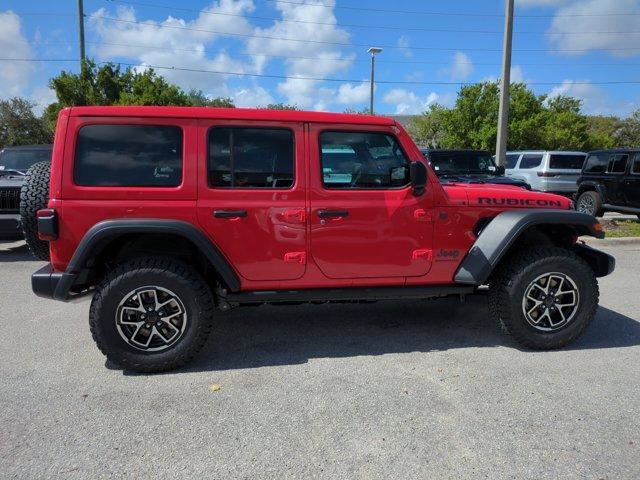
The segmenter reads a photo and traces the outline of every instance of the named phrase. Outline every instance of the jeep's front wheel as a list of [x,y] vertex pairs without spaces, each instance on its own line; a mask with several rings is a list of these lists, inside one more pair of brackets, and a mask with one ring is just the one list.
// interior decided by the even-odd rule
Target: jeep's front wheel
[[538,247],[520,252],[510,257],[502,266],[491,281],[489,305],[492,313],[501,323],[505,330],[524,346],[534,349],[553,349],[562,347],[577,339],[586,329],[595,316],[598,304],[599,291],[597,281],[593,271],[586,262],[567,249],[555,247]]
[[576,210],[582,213],[586,213],[595,217],[601,217],[604,213],[602,206],[602,201],[598,193],[594,191],[585,191],[578,197],[576,206]]
[[203,347],[209,335],[213,322],[214,300],[210,289],[201,275],[187,265],[165,258],[144,258],[118,266],[98,287],[91,303],[89,318],[92,335],[98,347],[108,359],[122,368],[143,372],[157,372],[175,369],[189,362]]

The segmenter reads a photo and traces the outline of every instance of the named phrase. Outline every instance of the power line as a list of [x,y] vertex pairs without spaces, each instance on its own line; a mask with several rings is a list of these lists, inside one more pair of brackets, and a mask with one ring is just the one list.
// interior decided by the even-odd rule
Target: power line
[[[189,8],[127,0],[107,0],[129,5],[164,9],[175,11],[189,12],[215,16],[221,16],[241,18],[252,20],[264,20],[275,21],[283,23],[304,24],[330,26],[344,28],[352,28],[394,30],[406,32],[414,31],[419,32],[453,33],[502,34],[501,30],[454,29],[444,28],[399,26],[385,25],[334,23],[336,22],[323,22],[307,20],[294,20],[275,17],[271,17],[248,15],[224,12],[214,12],[209,10]],[[582,35],[605,34],[640,34],[640,31],[583,31],[561,32],[529,31],[515,31],[516,34]]]
[[[318,44],[331,45],[349,47],[368,47],[370,44],[365,44],[323,41],[307,39],[298,39],[265,35],[247,34],[235,32],[223,32],[182,26],[174,25],[168,25],[115,18],[101,15],[90,15],[88,18],[100,19],[122,23],[133,24],[161,28],[183,30],[217,34],[223,36],[234,36],[246,38],[254,38]],[[378,45],[382,48],[388,49],[407,50],[446,51],[457,51],[461,50],[470,51],[501,52],[501,49],[490,48],[468,47],[463,48],[459,47],[406,47],[395,45]],[[621,47],[623,48],[577,49],[513,49],[514,52],[554,52],[558,53],[565,52],[617,51],[640,51],[640,47]]]
[[[360,83],[367,83],[367,80],[360,79],[338,78],[327,78],[303,76],[278,75],[274,74],[262,74],[246,72],[233,72],[225,71],[161,65],[121,62],[104,62],[96,62],[103,65],[111,63],[131,67],[137,67],[150,68],[158,70],[162,70],[183,71],[197,73],[205,73],[232,76],[243,76],[255,78],[267,78],[287,80],[299,80],[325,82]],[[385,80],[378,80],[375,82],[379,84],[402,85],[454,85],[454,86],[475,84],[480,82],[457,82],[453,81],[445,82],[415,81]],[[600,82],[590,81],[576,81],[570,83],[573,85],[631,85],[640,84],[640,81],[604,81]],[[36,62],[41,61],[58,62],[77,61],[74,59],[37,59],[15,58],[0,58],[0,61],[32,61]],[[553,86],[564,83],[562,81],[554,82],[525,82],[531,86]]]
[[[273,55],[256,52],[234,52],[232,56],[262,57],[275,59],[290,60],[317,60],[362,63],[369,62],[368,58],[321,57],[303,56]],[[216,53],[205,49],[190,49],[184,48],[164,47],[153,45],[108,42],[86,41],[87,44],[98,46],[113,46],[137,49],[146,49],[178,53],[195,53],[210,54],[214,55]],[[599,67],[603,66],[624,67],[639,67],[640,63],[608,63],[604,62],[592,63],[570,63],[564,62],[560,63],[544,62],[518,62],[518,66],[550,66],[573,67]],[[435,65],[444,66],[448,63],[445,61],[423,60],[386,60],[380,59],[375,62],[382,64],[404,65]],[[78,42],[26,42],[32,45],[39,46],[54,46],[74,44]],[[502,64],[496,62],[487,62],[461,61],[457,63],[479,66],[498,66]]]

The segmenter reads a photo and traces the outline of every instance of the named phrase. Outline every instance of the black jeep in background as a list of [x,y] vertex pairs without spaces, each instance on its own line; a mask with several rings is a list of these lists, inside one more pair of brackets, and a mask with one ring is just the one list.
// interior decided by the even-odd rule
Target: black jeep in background
[[437,176],[444,182],[477,183],[483,183],[518,186],[530,190],[530,185],[524,181],[505,176],[505,169],[502,165],[497,167],[490,152],[479,150],[434,150],[421,148],[422,153],[432,166]]
[[607,211],[636,214],[640,219],[640,149],[617,149],[613,150],[594,151],[589,153],[577,182],[578,186],[576,209],[581,212],[590,214],[594,216],[601,216]]
[[0,241],[11,241],[23,238],[20,219],[20,201],[21,189],[30,166],[40,162],[51,162],[52,145],[29,145],[27,146],[20,146],[6,147],[0,151]]

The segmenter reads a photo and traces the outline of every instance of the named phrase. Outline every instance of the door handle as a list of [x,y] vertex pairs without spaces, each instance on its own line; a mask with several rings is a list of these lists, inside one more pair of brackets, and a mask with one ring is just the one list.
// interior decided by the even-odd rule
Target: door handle
[[213,215],[216,218],[230,219],[235,218],[242,218],[247,217],[247,210],[214,210]]
[[347,217],[349,213],[348,210],[327,210],[323,209],[317,211],[318,216],[323,219],[332,218],[342,218]]

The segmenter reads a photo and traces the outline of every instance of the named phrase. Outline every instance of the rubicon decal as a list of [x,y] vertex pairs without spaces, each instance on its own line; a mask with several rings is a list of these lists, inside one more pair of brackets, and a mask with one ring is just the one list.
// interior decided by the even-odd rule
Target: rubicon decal
[[521,206],[544,207],[562,207],[562,202],[557,200],[535,199],[504,198],[479,197],[478,200],[478,204],[482,205],[511,206]]

